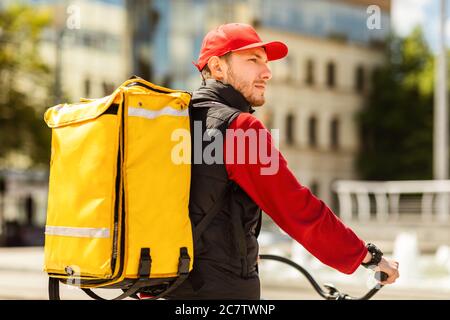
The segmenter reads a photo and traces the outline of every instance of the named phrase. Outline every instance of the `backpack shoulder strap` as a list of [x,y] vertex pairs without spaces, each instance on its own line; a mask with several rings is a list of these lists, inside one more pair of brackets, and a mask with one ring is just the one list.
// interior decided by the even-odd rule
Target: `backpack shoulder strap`
[[211,208],[197,225],[194,229],[193,234],[194,232],[194,245],[200,238],[200,237],[214,218],[224,206],[232,188],[233,181],[229,180],[225,188],[222,193],[214,204]]
[[223,119],[223,127],[220,129],[224,129],[228,128],[231,123],[242,111],[226,104],[215,101],[210,100],[206,101],[198,102],[190,104],[190,109],[201,108],[206,108],[211,110],[207,113],[214,118]]

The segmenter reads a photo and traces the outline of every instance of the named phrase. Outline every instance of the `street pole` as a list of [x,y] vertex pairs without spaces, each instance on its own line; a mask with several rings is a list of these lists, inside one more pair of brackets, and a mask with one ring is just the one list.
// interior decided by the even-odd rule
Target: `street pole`
[[54,88],[53,86],[54,94],[54,104],[58,104],[62,103],[63,89],[62,91],[63,83],[63,58],[64,42],[63,44],[66,29],[67,17],[67,0],[58,2],[58,4],[54,6],[54,15],[53,26],[55,33],[55,58],[54,81]]
[[55,57],[55,74],[54,93],[54,97],[55,99],[54,104],[60,104],[62,99],[62,56],[63,44],[64,30],[63,28],[59,30],[56,30],[56,34]]
[[[439,180],[444,180],[448,179],[448,167],[449,163],[448,150],[448,136],[449,132],[448,127],[447,79],[447,73],[445,25],[446,17],[446,0],[440,0],[440,16],[439,49],[435,71],[436,83],[435,87],[434,116],[434,132],[433,171],[434,179]],[[438,206],[438,217],[443,220],[447,219],[448,215],[448,194],[443,194]]]

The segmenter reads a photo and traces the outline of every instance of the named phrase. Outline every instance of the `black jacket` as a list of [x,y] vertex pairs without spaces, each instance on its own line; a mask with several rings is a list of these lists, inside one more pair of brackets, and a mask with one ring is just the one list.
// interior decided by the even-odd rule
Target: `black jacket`
[[206,164],[203,158],[200,164],[193,153],[203,152],[211,142],[205,142],[199,141],[207,129],[217,129],[225,136],[225,131],[233,120],[242,112],[253,112],[251,106],[241,94],[231,86],[214,80],[206,80],[206,84],[193,93],[190,115],[192,129],[202,127],[201,134],[192,131],[192,165],[191,188],[189,209],[195,235],[195,228],[211,209],[216,201],[225,193],[226,197],[220,210],[194,245],[194,266],[188,279],[178,288],[165,298],[172,299],[260,299],[260,285],[257,266],[258,249],[257,236],[261,220],[261,210],[245,192],[236,184],[228,179],[227,171],[223,163]]

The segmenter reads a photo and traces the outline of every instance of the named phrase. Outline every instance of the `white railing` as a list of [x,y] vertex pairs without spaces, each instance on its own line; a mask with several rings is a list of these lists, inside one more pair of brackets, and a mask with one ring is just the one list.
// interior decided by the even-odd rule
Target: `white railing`
[[[406,208],[406,210],[418,212],[424,221],[440,221],[444,222],[450,220],[449,214],[450,180],[389,181],[378,182],[370,181],[353,181],[342,180],[334,182],[333,190],[337,193],[339,201],[339,211],[341,219],[348,221],[354,219],[353,215],[356,213],[357,220],[366,221],[370,220],[372,214],[375,214],[377,220],[383,221],[393,218],[398,218],[400,214],[400,208]],[[417,195],[416,201],[412,200],[411,195]],[[370,209],[375,206],[375,210]]]

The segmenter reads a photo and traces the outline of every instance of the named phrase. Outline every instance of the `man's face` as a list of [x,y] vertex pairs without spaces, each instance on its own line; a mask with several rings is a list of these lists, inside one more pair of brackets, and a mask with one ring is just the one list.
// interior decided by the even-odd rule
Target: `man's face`
[[271,78],[272,74],[268,66],[267,56],[263,48],[254,48],[245,50],[233,52],[228,59],[228,63],[225,63],[225,69],[223,73],[223,77],[222,82],[232,85],[237,90],[241,93],[252,106],[262,106],[265,102],[265,98],[264,96],[267,83]]

